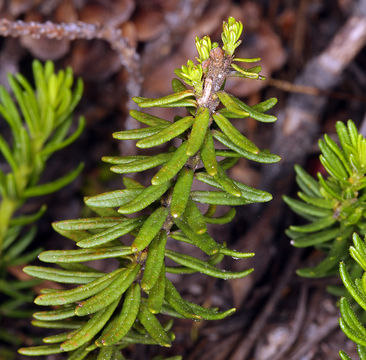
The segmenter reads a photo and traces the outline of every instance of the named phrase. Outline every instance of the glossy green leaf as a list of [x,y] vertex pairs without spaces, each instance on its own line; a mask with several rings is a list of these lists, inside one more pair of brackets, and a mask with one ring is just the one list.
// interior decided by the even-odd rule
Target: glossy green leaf
[[174,286],[170,281],[171,280],[166,279],[166,300],[170,306],[182,316],[185,318],[196,319],[201,319],[202,317],[196,314],[186,301],[184,301],[177,290]]
[[366,270],[366,247],[364,241],[357,235],[359,234],[354,233],[352,237],[354,246],[349,247],[350,254],[355,261],[362,267],[365,272]]
[[341,350],[340,349],[339,354],[342,360],[353,360],[343,351]]
[[83,316],[91,314],[99,311],[104,308],[108,306],[113,302],[120,298],[123,293],[127,290],[135,279],[140,269],[140,265],[134,264],[129,267],[118,275],[108,286],[92,297],[78,304],[75,310],[75,314],[78,316]]
[[154,99],[145,98],[141,97],[134,97],[133,100],[137,103],[139,107],[145,108],[150,107],[160,107],[173,103],[175,103],[181,100],[195,96],[192,90],[185,90],[183,91],[166,96],[160,98]]
[[336,143],[331,137],[326,134],[325,133],[324,138],[325,142],[327,146],[336,156],[341,162],[342,166],[345,168],[349,175],[352,175],[352,171],[348,161],[347,160],[344,153],[339,147]]
[[165,230],[161,230],[160,232],[154,239],[149,246],[148,253],[145,265],[143,276],[141,280],[141,286],[143,290],[147,292],[153,288],[157,280],[158,280],[161,269],[164,263],[165,253],[165,248],[167,240],[167,234]]
[[192,229],[189,224],[187,220],[180,218],[174,218],[174,222],[177,226],[192,243],[206,253],[206,254],[211,255],[217,253],[219,249],[219,245],[208,233],[203,233],[199,234]]
[[42,252],[39,256],[39,259],[45,262],[57,263],[68,262],[76,262],[91,261],[101,259],[112,258],[124,256],[132,254],[133,252],[129,246],[115,246],[111,247],[92,249],[70,250],[54,250]]
[[340,229],[338,228],[332,228],[334,229],[329,229],[320,231],[312,234],[310,235],[307,234],[296,238],[290,243],[296,247],[305,247],[317,245],[336,238],[340,233]]
[[276,117],[272,115],[264,114],[254,108],[247,105],[246,104],[235,97],[228,94],[223,91],[219,91],[217,94],[221,102],[230,110],[235,112],[236,109],[236,111],[240,110],[249,114],[250,117],[256,120],[263,122],[273,122],[277,120],[277,118]]
[[195,203],[190,199],[188,199],[188,201],[184,214],[184,216],[192,230],[198,234],[202,234],[206,232],[207,232],[207,228],[205,219],[201,213],[201,212]]
[[67,320],[50,321],[36,320],[32,320],[32,325],[35,326],[43,328],[54,329],[79,329],[84,323],[84,321],[72,320],[65,319]]
[[128,189],[141,189],[146,188],[143,185],[136,180],[128,177],[123,177],[123,182],[124,186]]
[[139,172],[147,170],[166,163],[173,155],[169,153],[163,153],[157,155],[130,162],[125,164],[115,165],[110,168],[112,172],[121,174],[128,173]]
[[144,219],[138,218],[136,219],[132,218],[96,234],[86,238],[76,243],[78,247],[85,248],[90,248],[102,245],[117,239],[124,235],[129,233],[133,230],[139,226],[143,224]]
[[342,261],[339,266],[340,266],[340,275],[344,285],[348,291],[351,295],[364,310],[366,310],[366,295],[359,290],[350,276],[349,273],[346,268],[345,264]]
[[144,327],[150,336],[160,345],[166,347],[171,347],[171,340],[167,333],[162,326],[155,316],[148,309],[143,303],[141,303],[140,310],[138,314],[138,318],[141,323]]
[[234,218],[236,214],[236,210],[233,208],[232,207],[227,213],[222,216],[218,217],[204,216],[206,223],[217,224],[226,224],[231,222]]
[[226,136],[236,145],[243,150],[247,151],[254,154],[258,154],[259,150],[256,145],[255,145],[248,139],[244,136],[231,124],[229,120],[219,113],[216,113],[212,115],[216,123]]
[[144,139],[161,132],[164,129],[170,126],[170,124],[165,124],[163,125],[153,126],[151,127],[143,128],[128,130],[121,131],[113,133],[113,138],[120,140],[129,140]]
[[77,330],[74,330],[70,332],[65,332],[50,336],[48,336],[42,339],[44,343],[51,344],[60,343],[65,341],[73,335]]
[[98,312],[69,339],[62,343],[60,346],[64,351],[71,351],[76,349],[85,344],[95,336],[103,327],[109,319],[113,313],[118,304],[118,299],[109,305]]
[[219,254],[224,254],[222,255],[230,256],[236,259],[245,258],[249,258],[254,256],[256,254],[252,253],[245,253],[230,249],[223,246],[221,248],[220,246]]
[[232,69],[233,68],[240,74],[244,77],[250,79],[256,79],[260,78],[258,74],[256,72],[252,72],[241,67],[235,64],[231,64]]
[[211,131],[207,131],[206,135],[201,148],[200,153],[202,161],[206,170],[209,175],[214,176],[217,174],[218,170],[218,165],[216,160],[216,156],[214,142],[211,133]]
[[160,207],[154,211],[146,220],[139,231],[131,247],[134,252],[141,251],[145,249],[148,246],[158,233],[162,227],[167,217],[169,212],[168,208],[164,207]]
[[124,222],[129,221],[130,220],[125,218],[121,217],[101,217],[87,218],[59,221],[53,224],[57,224],[57,228],[61,230],[96,230],[110,228],[114,226]]
[[187,88],[182,81],[178,80],[180,79],[173,78],[172,81],[172,88],[175,93],[176,93],[187,90]]
[[346,298],[345,299],[344,297],[340,299],[340,310],[342,317],[343,321],[356,332],[359,336],[364,338],[366,342],[366,330],[355,314]]
[[222,166],[218,165],[218,170],[217,174],[213,177],[215,181],[219,184],[219,188],[220,188],[225,191],[229,194],[236,197],[240,197],[242,196],[242,192],[241,191],[236,185],[233,180],[228,177],[225,172],[221,167]]
[[268,111],[276,105],[278,101],[277,98],[273,97],[268,99],[267,99],[255,105],[251,106],[252,110],[258,111],[258,112],[262,113]]
[[86,284],[103,276],[104,273],[96,271],[92,272],[88,272],[74,271],[52,268],[45,267],[39,266],[26,266],[23,270],[25,273],[31,276],[46,280],[55,281],[61,283]]
[[140,307],[141,291],[140,287],[138,283],[133,283],[126,293],[121,312],[108,326],[100,337],[95,342],[97,346],[109,346],[113,345],[121,340],[128,332],[131,328],[134,323],[138,313]]
[[317,181],[304,170],[301,166],[296,164],[294,168],[295,168],[296,173],[297,177],[297,181],[301,180],[306,187],[310,192],[309,195],[320,197],[322,196],[320,191],[320,187]]
[[98,207],[116,207],[121,206],[128,203],[134,199],[139,195],[140,195],[143,190],[142,188],[135,188],[133,189],[117,190],[110,192],[103,193],[92,197],[85,197],[85,203],[87,206]]
[[165,128],[156,134],[148,137],[137,142],[136,145],[139,148],[149,148],[157,146],[169,141],[185,132],[189,128],[193,125],[194,119],[192,116],[187,116],[170,125],[170,126]]
[[169,181],[160,185],[152,185],[142,190],[136,197],[126,204],[122,206],[118,209],[118,212],[124,214],[131,214],[140,211],[144,209],[155,201],[159,200],[164,193],[168,190],[171,184]]
[[332,211],[304,203],[304,202],[293,199],[287,196],[283,196],[283,199],[286,203],[292,210],[300,215],[310,215],[316,217],[327,217],[332,216]]
[[160,313],[160,312],[162,308],[165,296],[166,281],[165,274],[166,273],[165,268],[165,264],[163,263],[158,279],[155,284],[149,291],[147,302],[147,306],[150,312],[154,314]]
[[185,210],[190,195],[193,179],[194,173],[192,169],[187,168],[183,168],[180,172],[177,179],[176,183],[174,187],[171,201],[170,208],[171,215],[175,218],[181,217]]
[[52,321],[65,319],[73,317],[75,315],[74,311],[74,307],[69,307],[65,308],[61,308],[56,310],[47,311],[37,312],[33,314],[33,317],[38,320]]
[[317,231],[322,230],[329,227],[334,224],[336,220],[333,216],[329,216],[329,217],[320,218],[320,219],[305,225],[297,226],[290,226],[290,229],[297,232],[305,233],[309,233]]
[[165,120],[150,114],[135,110],[130,110],[129,115],[140,122],[149,126],[150,126],[171,125],[170,121]]
[[221,270],[211,265],[206,262],[190,256],[188,255],[178,253],[170,250],[166,250],[166,256],[177,263],[184,266],[197,270],[197,271],[213,277],[224,279],[233,279],[242,278],[250,274],[254,269],[249,269],[244,271],[238,272],[233,272],[229,271]]
[[199,149],[200,149],[205,138],[206,133],[209,126],[210,118],[210,113],[208,108],[198,108],[195,118],[190,135],[188,139],[188,146],[186,152],[187,156],[192,156],[197,153]]
[[186,153],[187,146],[187,142],[184,142],[176,149],[174,153],[161,169],[155,174],[151,180],[152,185],[160,185],[172,179],[181,169],[186,163],[189,157]]
[[300,199],[309,204],[313,205],[317,207],[326,209],[333,210],[334,206],[334,201],[330,199],[326,199],[322,197],[323,198],[309,196],[301,192],[298,192],[297,194]]
[[72,303],[80,301],[85,299],[98,293],[104,289],[111,284],[114,280],[124,269],[118,269],[110,273],[87,284],[79,286],[73,289],[65,290],[58,291],[40,295],[36,298],[34,302],[38,305],[63,305]]
[[59,345],[40,345],[42,346],[38,346],[21,348],[17,351],[21,354],[27,356],[42,356],[46,355],[62,353],[63,351],[60,347]]
[[255,202],[242,198],[235,197],[225,192],[217,191],[194,191],[190,193],[192,198],[195,201],[206,204],[219,205],[223,205],[236,206],[249,204]]
[[261,163],[274,163],[279,162],[281,158],[277,155],[272,154],[266,151],[261,151],[257,153],[253,153],[244,149],[233,142],[231,138],[216,130],[213,130],[212,133],[213,137],[226,146],[240,155],[245,158],[251,160]]

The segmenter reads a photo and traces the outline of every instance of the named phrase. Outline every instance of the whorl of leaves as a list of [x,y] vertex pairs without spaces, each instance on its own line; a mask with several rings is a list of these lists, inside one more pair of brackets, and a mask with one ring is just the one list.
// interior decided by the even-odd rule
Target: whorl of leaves
[[318,180],[310,176],[304,169],[297,165],[295,167],[297,182],[301,190],[298,194],[299,200],[285,196],[284,201],[289,205],[291,209],[310,222],[304,225],[290,226],[286,234],[292,239],[292,244],[296,247],[305,247],[314,246],[324,251],[328,255],[316,267],[297,270],[298,274],[305,277],[323,277],[336,274],[340,260],[350,262],[357,273],[359,267],[351,261],[347,250],[351,242],[351,235],[354,231],[365,235],[366,231],[365,211],[366,207],[366,194],[365,190],[366,180],[366,139],[359,133],[353,122],[349,120],[346,125],[340,121],[335,124],[340,146],[330,136],[325,135],[323,140],[319,140],[319,146],[321,151],[320,160],[328,174],[326,179],[319,173],[317,174]]
[[[80,78],[74,87],[74,79],[71,67],[56,73],[52,62],[46,62],[44,66],[38,61],[33,61],[33,66],[34,87],[22,74],[8,75],[9,86],[12,94],[8,92],[4,86],[0,86],[0,114],[4,122],[3,131],[8,126],[10,131],[8,135],[0,135],[0,152],[2,159],[0,174],[0,287],[1,291],[0,306],[0,317],[28,317],[30,313],[20,308],[23,303],[32,301],[33,293],[28,292],[37,281],[33,280],[20,282],[11,277],[7,270],[11,266],[27,264],[36,258],[41,249],[29,249],[36,232],[36,227],[29,228],[42,216],[46,209],[45,205],[33,214],[24,214],[22,207],[27,200],[34,197],[53,193],[73,181],[82,169],[82,165],[60,178],[49,183],[40,183],[47,161],[53,153],[71,144],[81,133],[84,127],[84,119],[80,118],[78,127],[73,134],[68,135],[70,128],[73,123],[73,112],[81,97],[83,89],[83,85]],[[14,343],[20,340],[12,336],[4,329],[0,329],[0,339]]]
[[[265,114],[277,101],[273,98],[253,106],[249,106],[223,90],[226,78],[230,76],[259,79],[260,66],[245,69],[232,62],[250,62],[259,60],[235,58],[232,53],[240,43],[242,24],[231,18],[224,24],[223,49],[206,37],[195,40],[199,55],[197,65],[190,61],[175,73],[184,81],[172,79],[173,94],[156,99],[137,97],[133,100],[142,108],[157,107],[184,108],[187,113],[184,117],[176,116],[172,122],[141,111],[131,110],[130,115],[147,127],[113,133],[114,138],[121,140],[137,140],[136,146],[142,150],[171,142],[168,150],[163,150],[157,155],[144,155],[104,157],[103,161],[111,164],[111,171],[122,175],[159,167],[147,187],[128,177],[122,177],[125,188],[86,198],[84,203],[97,213],[97,217],[57,222],[54,226],[55,231],[76,242],[77,250],[45,251],[38,257],[44,262],[57,264],[59,268],[31,266],[25,268],[25,272],[36,277],[76,286],[63,290],[45,289],[35,300],[35,304],[56,307],[50,310],[35,313],[33,324],[42,327],[67,330],[44,339],[45,345],[19,349],[22,354],[37,356],[71,351],[69,359],[81,359],[95,352],[97,359],[123,359],[120,350],[131,344],[155,344],[169,348],[174,338],[171,321],[163,324],[158,320],[157,314],[197,320],[217,320],[232,314],[236,309],[221,311],[215,308],[206,308],[182,298],[175,286],[167,277],[167,273],[184,274],[201,273],[221,279],[241,278],[251,273],[253,269],[235,272],[220,269],[217,265],[225,255],[237,258],[248,258],[255,254],[237,252],[214,240],[207,230],[207,224],[224,224],[231,221],[236,211],[232,209],[222,216],[214,216],[218,205],[236,206],[272,200],[270,194],[229,178],[227,171],[242,157],[262,163],[276,163],[280,157],[261,150],[235,128],[229,119],[251,118],[264,122],[274,122],[275,116]],[[168,238],[187,243],[203,251],[196,257],[165,248]],[[111,273],[100,272],[85,263],[96,259],[117,259],[119,264]],[[199,191],[191,188],[194,180],[210,185],[211,191]],[[176,266],[164,265],[167,258]],[[206,205],[207,211],[203,214],[200,204]]]
[[[355,232],[353,235],[353,246],[349,247],[349,252],[354,261],[362,268],[363,273],[360,277],[356,277],[346,269],[347,267],[344,262],[340,262],[340,275],[344,285],[348,293],[346,297],[342,297],[340,301],[340,307],[341,317],[339,320],[340,327],[349,339],[356,343],[358,354],[361,360],[366,360],[366,330],[364,323],[366,308],[366,244]],[[341,360],[352,360],[344,351],[340,351]]]

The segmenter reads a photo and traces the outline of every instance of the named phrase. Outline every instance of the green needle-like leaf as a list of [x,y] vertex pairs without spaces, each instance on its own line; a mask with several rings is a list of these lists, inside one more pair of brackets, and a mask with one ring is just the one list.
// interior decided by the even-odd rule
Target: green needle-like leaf
[[157,319],[148,309],[144,303],[141,303],[140,310],[138,314],[138,318],[141,323],[144,327],[150,336],[160,345],[166,347],[171,347],[171,340],[167,333],[161,325]]
[[53,293],[44,294],[37,297],[34,302],[39,305],[61,305],[70,304],[87,298],[94,295],[102,290],[111,284],[114,280],[124,269],[118,269],[110,273],[87,284],[68,290],[57,291]]
[[187,116],[170,125],[170,126],[165,128],[156,134],[145,138],[145,139],[141,140],[136,143],[136,146],[140,148],[149,148],[157,146],[169,141],[185,132],[187,129],[191,127],[194,121],[194,118],[190,116]]
[[238,272],[233,272],[221,270],[203,261],[188,255],[184,255],[170,250],[166,250],[166,256],[172,260],[179,264],[196,270],[207,275],[223,279],[231,279],[242,278],[250,274],[254,269],[249,269],[244,271]]
[[181,216],[184,212],[190,195],[193,179],[194,173],[191,169],[183,168],[179,174],[175,185],[173,191],[172,198],[170,206],[171,214],[173,218],[177,218]]
[[118,304],[118,299],[106,307],[101,310],[97,313],[83,326],[69,339],[64,342],[60,345],[63,351],[71,351],[76,349],[87,343],[90,340],[102,329],[105,324],[109,319],[113,313]]
[[136,196],[133,200],[126,204],[122,206],[117,211],[122,214],[131,214],[140,211],[144,209],[155,201],[161,198],[162,195],[168,190],[170,186],[170,182],[167,182],[160,185],[152,185],[148,187],[141,191],[139,195]]
[[122,309],[120,313],[109,325],[105,330],[101,336],[95,342],[97,346],[109,346],[113,345],[121,340],[128,332],[131,328],[135,321],[140,307],[141,291],[140,287],[138,283],[133,283],[126,293]]
[[160,185],[172,179],[181,169],[186,163],[189,157],[186,153],[187,146],[187,142],[183,142],[180,146],[174,153],[171,157],[152,179],[151,181],[152,185]]
[[75,310],[75,314],[78,316],[83,316],[91,314],[96,312],[110,305],[114,301],[118,299],[130,286],[135,279],[140,269],[140,265],[132,265],[117,276],[108,286],[97,294],[85,301],[79,303]]
[[192,156],[200,149],[205,138],[206,133],[209,125],[210,119],[210,113],[208,108],[198,108],[193,125],[191,133],[188,140],[188,146],[186,152],[187,155]]
[[131,247],[134,252],[144,250],[148,246],[158,233],[162,227],[168,215],[169,211],[166,207],[160,207],[153,212],[146,220],[142,226],[133,243]]
[[147,292],[153,288],[157,280],[158,280],[161,269],[164,263],[164,258],[165,248],[167,240],[167,235],[165,230],[161,230],[159,234],[153,240],[149,247],[144,273],[141,282],[141,286],[143,290]]
[[259,150],[251,141],[244,136],[237,130],[233,126],[228,119],[226,119],[223,115],[219,113],[214,113],[213,117],[216,123],[226,136],[230,138],[233,143],[242,149],[251,153],[258,154]]

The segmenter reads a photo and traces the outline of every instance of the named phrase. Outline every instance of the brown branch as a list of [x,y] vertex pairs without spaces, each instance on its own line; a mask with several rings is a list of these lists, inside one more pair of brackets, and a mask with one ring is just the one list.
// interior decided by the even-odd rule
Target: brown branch
[[55,23],[48,21],[44,23],[34,22],[25,22],[20,20],[14,21],[6,19],[0,19],[0,36],[13,37],[29,36],[36,39],[43,37],[50,39],[60,40],[65,39],[71,40],[82,39],[90,40],[95,39],[100,39],[108,42],[113,50],[117,52],[119,56],[121,64],[125,67],[129,74],[129,80],[127,86],[127,90],[130,96],[136,96],[140,93],[142,80],[140,68],[140,59],[134,48],[130,46],[122,34],[121,30],[110,26],[103,26],[85,23],[80,21],[71,23]]

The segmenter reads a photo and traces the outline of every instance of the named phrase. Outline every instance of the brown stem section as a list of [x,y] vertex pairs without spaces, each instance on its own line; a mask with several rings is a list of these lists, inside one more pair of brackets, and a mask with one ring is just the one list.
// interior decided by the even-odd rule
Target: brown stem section
[[[205,61],[202,65],[207,71],[204,77],[204,83],[202,95],[196,98],[199,107],[207,107],[212,115],[219,104],[219,100],[215,93],[221,89],[229,73],[232,57],[225,56],[224,51],[220,48],[211,49],[210,58]],[[195,172],[200,163],[200,155],[198,153],[188,159],[186,166],[193,170]],[[169,214],[162,228],[169,234],[170,230],[174,223],[170,214]],[[172,191],[163,197],[162,202],[163,206],[169,206],[171,201]]]
[[202,64],[204,69],[208,69],[206,74],[204,78],[204,86],[202,95],[197,99],[198,107],[205,107],[209,108],[211,115],[215,110],[219,103],[219,101],[216,96],[215,93],[220,90],[225,81],[227,76],[229,72],[232,57],[225,56],[224,51],[220,48],[216,48],[210,51],[210,58]]

